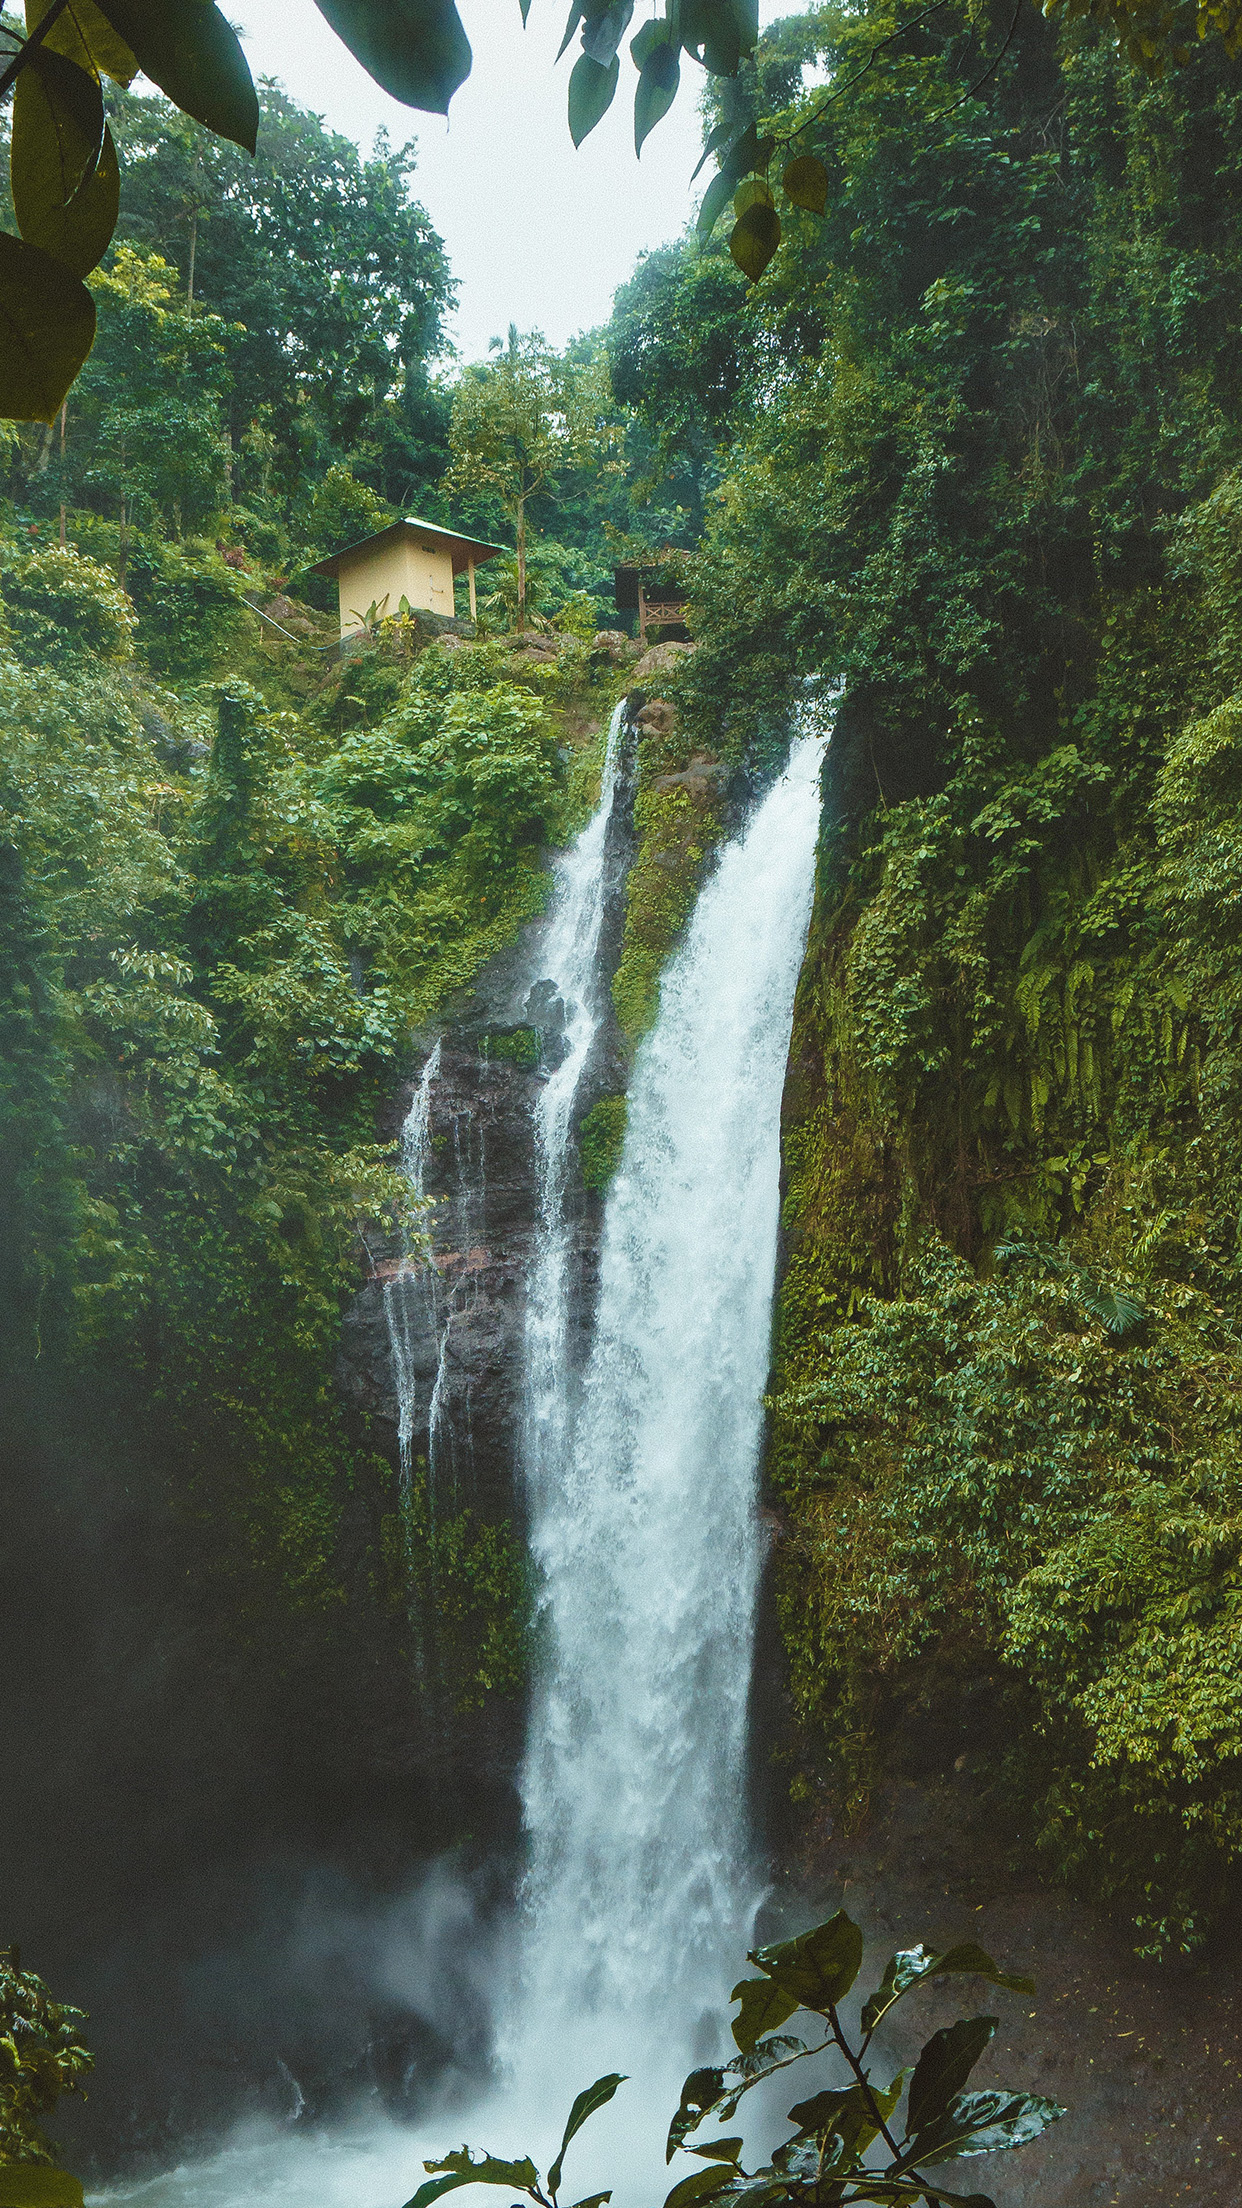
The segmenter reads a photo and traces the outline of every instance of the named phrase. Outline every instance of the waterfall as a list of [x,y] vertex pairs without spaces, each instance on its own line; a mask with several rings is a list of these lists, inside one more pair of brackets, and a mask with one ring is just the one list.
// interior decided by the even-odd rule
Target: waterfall
[[607,838],[617,783],[624,701],[613,712],[607,739],[599,804],[587,825],[556,861],[549,925],[540,950],[541,964],[561,1007],[563,1056],[542,1085],[536,1109],[536,1151],[538,1175],[538,1236],[527,1300],[524,1457],[527,1486],[534,1499],[559,1475],[570,1429],[573,1381],[568,1346],[570,1231],[566,1200],[572,1118],[575,1099],[601,1019],[599,953],[605,906]]
[[[559,861],[540,963],[561,1004],[563,1052],[543,1084],[537,1108],[539,1236],[528,1292],[524,1448],[532,1547],[540,1578],[540,1656],[522,1784],[530,1860],[521,1914],[518,1994],[508,2019],[508,2077],[481,2107],[427,2110],[417,2136],[369,2110],[329,2130],[243,2132],[220,2155],[110,2196],[135,2208],[392,2208],[422,2181],[421,2159],[460,2138],[549,2161],[573,2093],[607,2068],[631,2072],[632,2081],[572,2147],[574,2190],[615,2185],[614,2201],[649,2208],[666,2190],[662,2137],[683,2071],[727,2042],[722,2014],[755,1902],[746,1807],[747,1717],[760,1548],[755,1491],[778,1228],[779,1112],[796,980],[811,906],[820,732],[797,735],[786,772],[721,855],[663,980],[659,1014],[634,1063],[624,1152],[606,1202],[595,1342],[581,1376],[569,1349],[574,1107],[604,1010],[599,968],[621,711],[610,728],[599,810]],[[415,1295],[444,1293],[414,1262],[386,1296],[400,1400],[403,1474],[408,1477],[416,1414]],[[430,1055],[404,1127],[405,1169],[421,1194],[439,1055]],[[437,1374],[443,1371],[448,1319],[436,1301]]]
[[[448,1328],[442,1317],[439,1276],[429,1249],[425,1245],[414,1257],[404,1256],[396,1274],[384,1284],[384,1309],[391,1351],[398,1410],[398,1443],[403,1517],[408,1517],[412,1471],[412,1444],[418,1410],[418,1372],[414,1347],[419,1335],[428,1328],[437,1339],[436,1373],[429,1406],[429,1484],[434,1495],[434,1456],[437,1440],[436,1399],[441,1387]],[[401,1168],[415,1198],[424,1198],[432,1093],[440,1072],[441,1040],[437,1040],[425,1063],[402,1128]]]
[[563,1188],[572,1093],[591,1027],[590,931],[569,915],[595,912],[599,891],[585,880],[603,847],[599,816],[565,864],[563,901],[548,942],[565,953],[555,984],[578,1008],[575,1046],[545,1089],[541,1120],[545,1208],[530,1365],[531,1543],[541,1583],[541,1654],[522,1784],[529,1845],[520,2036],[570,2088],[605,2067],[631,2068],[654,2037],[679,2062],[705,2009],[720,2011],[746,1933],[751,1894],[746,1804],[747,1718],[760,1547],[755,1494],[778,1230],[779,1104],[812,891],[821,744],[819,730],[796,737],[787,771],[722,854],[664,978],[657,1022],[636,1055],[623,1155],[606,1203],[596,1335],[572,1421],[563,1384],[552,1409],[549,1395],[558,1364],[564,1377]]

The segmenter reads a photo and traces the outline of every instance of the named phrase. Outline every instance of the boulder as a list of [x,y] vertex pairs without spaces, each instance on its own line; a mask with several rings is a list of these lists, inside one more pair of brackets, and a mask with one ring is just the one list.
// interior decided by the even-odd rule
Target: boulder
[[695,646],[690,642],[669,641],[650,647],[636,663],[633,671],[635,682],[648,680],[658,674],[665,674],[677,667],[680,662],[693,653]]
[[601,630],[591,638],[588,649],[592,658],[607,659],[611,664],[619,665],[634,657],[639,648],[630,637],[620,630]]
[[700,752],[692,755],[685,769],[657,778],[652,785],[656,791],[683,790],[693,798],[704,801],[720,796],[728,785],[732,770],[727,766],[714,760],[709,753]]

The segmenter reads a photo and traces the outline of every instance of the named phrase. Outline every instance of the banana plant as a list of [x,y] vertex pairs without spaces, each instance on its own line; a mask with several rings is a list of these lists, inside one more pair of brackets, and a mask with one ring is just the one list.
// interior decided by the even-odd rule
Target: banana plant
[[[972,1941],[941,1949],[923,1942],[894,1954],[862,2008],[857,2032],[847,2031],[840,2009],[857,1980],[863,1957],[863,1932],[843,1911],[835,1916],[787,1941],[749,1952],[760,1975],[742,1980],[733,1990],[735,2054],[718,2066],[697,2069],[686,2080],[668,2134],[666,2160],[684,2149],[705,2164],[680,2179],[666,2196],[666,2208],[851,2208],[854,2203],[890,2208],[922,2202],[929,2208],[996,2208],[987,2194],[959,2190],[938,2176],[941,2166],[1024,2146],[1067,2112],[1059,2104],[1035,2094],[995,2087],[969,2090],[969,2079],[998,2028],[995,2016],[968,2016],[931,2035],[915,2064],[886,2079],[876,2073],[875,2033],[900,2000],[923,1986],[951,1977],[976,1977],[1013,1992],[1034,1993],[1031,1979],[1004,1971]],[[544,2181],[529,2158],[508,2163],[467,2149],[423,2166],[434,2174],[406,2206],[425,2208],[451,2188],[477,2182],[521,2190],[540,2208],[556,2208],[565,2146],[590,2115],[613,2097],[622,2077],[601,2078],[574,2101],[559,2155]],[[746,2170],[740,2132],[694,2142],[703,2126],[731,2124],[746,2093],[781,2071],[821,2057],[829,2065],[829,2080],[789,2109],[792,2134],[775,2147],[767,2164]],[[780,2029],[802,2012],[818,2021],[813,2041]],[[575,2204],[575,2208],[601,2208],[612,2196],[607,2191]]]

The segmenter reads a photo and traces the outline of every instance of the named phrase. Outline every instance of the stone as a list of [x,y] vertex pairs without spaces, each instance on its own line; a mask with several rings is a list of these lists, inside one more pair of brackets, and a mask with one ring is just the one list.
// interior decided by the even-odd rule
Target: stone
[[633,676],[636,683],[646,681],[658,674],[666,674],[676,668],[684,659],[693,654],[695,646],[690,642],[669,641],[650,647],[639,659],[633,669]]
[[727,766],[714,760],[709,753],[700,752],[692,754],[686,769],[654,779],[653,788],[657,791],[670,791],[683,790],[693,798],[705,801],[721,796],[731,780],[732,770]]
[[649,700],[637,713],[636,724],[644,734],[664,736],[670,736],[676,731],[677,715],[674,706],[668,701],[658,697]]
[[618,630],[600,630],[590,640],[588,648],[592,658],[604,658],[616,666],[636,656],[640,648],[625,632]]

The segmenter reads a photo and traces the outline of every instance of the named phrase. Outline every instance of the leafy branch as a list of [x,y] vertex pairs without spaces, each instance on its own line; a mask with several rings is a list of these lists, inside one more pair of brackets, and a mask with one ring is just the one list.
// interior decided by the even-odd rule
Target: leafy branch
[[[1032,1993],[1032,1980],[1005,1972],[974,1942],[938,1949],[922,1943],[891,1956],[878,1986],[863,2005],[856,2045],[841,2020],[840,2007],[855,1984],[864,1954],[861,1929],[842,1911],[833,1918],[785,1942],[750,1951],[760,1976],[743,1980],[733,1989],[735,2055],[720,2066],[698,2069],[687,2078],[668,2133],[666,2161],[683,2149],[707,2163],[672,2186],[663,2208],[833,2208],[864,2202],[887,2208],[921,2201],[934,2208],[995,2208],[985,2194],[951,2191],[929,2172],[941,2163],[1020,2147],[1037,2137],[1066,2111],[1041,2096],[1002,2089],[966,2091],[970,2076],[996,2031],[995,2017],[968,2017],[932,2035],[912,2069],[902,2069],[887,2083],[876,2082],[868,2061],[876,2031],[898,2002],[916,1988],[953,1975],[980,1977],[1004,1989]],[[756,2171],[742,2168],[743,2138],[726,2134],[695,2145],[693,2137],[706,2123],[728,2124],[748,2091],[793,2064],[825,2056],[838,2058],[851,2082],[826,2085],[788,2110],[794,2131]],[[623,2079],[610,2075],[577,2096],[556,2161],[543,2181],[530,2159],[508,2162],[463,2148],[443,2161],[423,2165],[433,2175],[406,2206],[424,2208],[457,2185],[483,2183],[521,2189],[538,2208],[556,2208],[564,2150],[588,2116],[610,2099]],[[804,2009],[827,2027],[814,2046],[778,2028]],[[576,2204],[574,2208],[601,2208],[612,2196],[606,2191]],[[873,2166],[877,2141],[888,2151],[887,2165]]]

